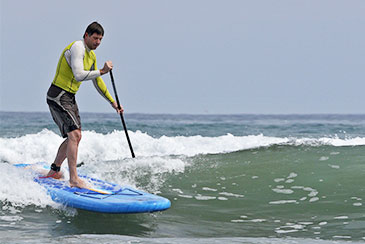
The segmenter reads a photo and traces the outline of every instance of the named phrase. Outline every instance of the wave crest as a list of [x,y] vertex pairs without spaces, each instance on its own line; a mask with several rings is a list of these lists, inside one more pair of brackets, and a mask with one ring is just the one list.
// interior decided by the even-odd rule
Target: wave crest
[[[193,136],[178,136],[172,137],[164,136],[156,138],[140,131],[133,132],[129,131],[130,136],[135,153],[139,157],[168,156],[177,155],[190,157],[201,154],[209,154],[226,153],[276,145],[301,146],[299,145],[314,146],[328,145],[333,146],[356,146],[365,145],[365,138],[360,137],[343,139],[336,137],[308,138],[282,137],[277,137],[265,136],[261,134],[257,135],[239,136],[228,134],[216,137],[204,137],[199,135]],[[42,161],[52,161],[63,139],[52,131],[45,129],[38,133],[15,138],[0,138],[0,160],[13,163],[18,162],[23,162],[32,163]],[[79,161],[103,161],[118,160],[130,157],[130,151],[123,131],[114,131],[108,134],[103,134],[92,131],[84,131],[83,135],[79,148]]]

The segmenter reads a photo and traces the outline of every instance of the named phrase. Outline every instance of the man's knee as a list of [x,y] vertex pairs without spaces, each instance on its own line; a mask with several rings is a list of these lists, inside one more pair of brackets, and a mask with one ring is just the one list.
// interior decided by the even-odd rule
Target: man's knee
[[68,140],[71,140],[77,142],[77,143],[80,142],[82,136],[81,135],[81,130],[79,129],[75,129],[77,130],[74,130],[68,133]]

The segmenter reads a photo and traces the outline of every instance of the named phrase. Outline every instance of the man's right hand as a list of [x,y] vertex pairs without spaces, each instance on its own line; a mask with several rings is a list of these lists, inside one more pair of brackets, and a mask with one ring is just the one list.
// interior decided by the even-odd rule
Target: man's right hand
[[113,66],[112,61],[106,61],[103,68],[100,70],[100,74],[102,75],[108,73],[111,69],[112,71]]

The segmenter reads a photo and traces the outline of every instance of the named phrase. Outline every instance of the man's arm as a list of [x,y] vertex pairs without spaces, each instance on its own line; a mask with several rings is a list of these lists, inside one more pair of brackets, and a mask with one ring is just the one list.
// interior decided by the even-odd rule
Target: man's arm
[[95,78],[97,79],[93,79],[93,83],[96,89],[99,93],[102,96],[108,101],[111,103],[113,103],[115,101],[109,92],[102,78],[100,77]]
[[83,61],[85,53],[85,49],[84,45],[82,41],[76,41],[72,46],[69,51],[70,52],[65,52],[65,56],[71,68],[73,73],[76,80],[80,82],[86,80],[90,80],[100,76],[101,74],[99,70],[88,71],[84,69],[84,66]]
[[95,78],[97,79],[93,79],[93,83],[96,89],[99,93],[101,95],[108,101],[110,102],[112,107],[119,113],[123,113],[124,109],[123,110],[122,104],[120,109],[118,109],[118,105],[109,92],[102,78],[100,77]]
[[[122,105],[120,109],[119,109],[117,104],[109,92],[102,78],[100,77],[96,77],[98,78],[93,79],[93,83],[96,89],[99,93],[101,95],[108,101],[110,102],[112,106],[118,113],[122,113],[123,112],[123,108]],[[107,73],[108,72],[113,68],[113,65],[111,61],[107,61],[104,65],[103,69],[100,70],[101,74],[103,72]],[[97,63],[95,59],[94,69],[97,69]]]

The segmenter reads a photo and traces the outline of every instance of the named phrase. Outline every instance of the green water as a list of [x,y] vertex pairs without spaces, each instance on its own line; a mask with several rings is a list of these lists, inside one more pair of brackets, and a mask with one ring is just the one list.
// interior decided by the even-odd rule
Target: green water
[[323,146],[322,147],[292,146],[275,146],[256,150],[241,151],[235,153],[204,156],[193,158],[194,164],[189,170],[166,183],[169,187],[167,196],[172,200],[173,208],[167,215],[173,213],[180,217],[175,224],[190,227],[188,233],[180,233],[201,237],[218,236],[249,236],[254,237],[267,236],[318,237],[322,239],[330,239],[342,236],[351,239],[362,239],[365,235],[365,218],[363,202],[365,191],[362,185],[365,171],[365,147],[338,148]]
[[126,116],[132,143],[137,157],[132,159],[122,131],[120,131],[120,119],[114,115],[94,114],[81,115],[84,125],[83,138],[80,146],[79,161],[86,163],[79,170],[87,175],[122,185],[126,184],[171,199],[172,207],[165,212],[122,215],[96,213],[55,206],[33,181],[22,179],[11,164],[18,162],[52,161],[61,139],[49,115],[42,113],[14,113],[0,112],[2,137],[0,137],[0,243],[212,243],[313,243],[317,244],[338,243],[360,243],[365,241],[365,189],[364,185],[365,165],[365,115],[224,115],[199,116],[187,115],[136,115]]

